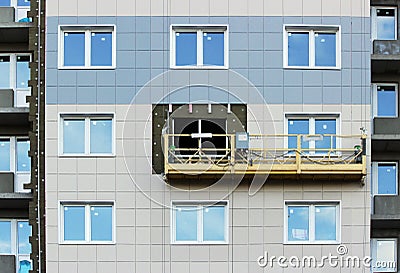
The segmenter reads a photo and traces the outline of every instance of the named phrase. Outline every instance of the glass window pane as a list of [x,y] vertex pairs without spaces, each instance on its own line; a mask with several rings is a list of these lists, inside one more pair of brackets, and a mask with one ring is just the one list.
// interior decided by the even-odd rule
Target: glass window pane
[[197,33],[195,32],[177,32],[176,35],[176,65],[179,66],[192,66],[197,65]]
[[[309,134],[309,120],[307,119],[289,119],[288,122],[288,134],[300,134],[305,135]],[[291,149],[296,149],[297,147],[297,137],[295,136],[289,136],[288,139],[288,148]],[[301,148],[306,149],[310,148],[309,147],[309,143],[307,141],[303,141],[302,137]]]
[[396,241],[394,240],[376,240],[376,260],[373,262],[381,262],[382,268],[380,268],[379,272],[394,272],[396,268],[396,263],[397,259],[396,254],[395,248],[396,250]]
[[112,221],[113,217],[112,212],[112,206],[93,206],[89,209],[91,209],[91,240],[96,241],[112,241],[112,235],[113,231],[112,226]]
[[112,120],[110,119],[100,120],[102,119],[92,119],[90,122],[90,153],[98,153],[102,154],[107,153],[112,153]]
[[288,206],[288,241],[309,241],[309,206]]
[[288,32],[288,65],[291,66],[309,66],[309,33]]
[[336,33],[315,33],[315,65],[318,66],[332,66],[332,67],[336,66]]
[[225,241],[225,206],[211,206],[203,208],[203,241]]
[[10,56],[0,56],[0,76],[1,74],[0,81],[0,88],[9,88],[11,87],[10,80]]
[[30,72],[29,65],[30,57],[28,56],[17,56],[17,68],[16,83],[16,87],[19,88],[28,88],[28,81],[30,78]]
[[17,171],[26,172],[30,171],[31,163],[31,162],[30,158],[28,154],[30,147],[30,142],[27,140],[22,140],[18,139],[17,142]]
[[63,153],[85,153],[85,119],[80,120],[74,119],[64,119],[63,124]]
[[396,165],[394,164],[378,164],[378,194],[397,194],[397,188],[396,186],[397,182]]
[[28,221],[19,221],[18,224],[18,253],[21,254],[30,254],[31,252],[31,245],[29,241],[29,236],[31,236],[32,232],[31,226],[29,225]]
[[0,7],[10,7],[11,3],[11,0],[0,0]]
[[64,66],[84,66],[85,64],[85,33],[83,32],[65,32],[64,35]]
[[85,240],[85,206],[64,206],[64,240],[81,241]]
[[215,66],[224,66],[224,33],[222,32],[220,33],[204,33],[203,36],[203,63],[204,65]]
[[395,40],[396,32],[395,28],[396,29],[395,25],[396,23],[395,14],[395,10],[393,9],[377,9],[376,12],[377,12],[376,16],[377,34],[377,39],[380,40]]
[[197,218],[198,208],[194,206],[181,206],[175,208],[176,223],[175,227],[176,231],[176,236],[175,234],[176,241],[197,241]]
[[396,117],[397,108],[396,87],[394,86],[377,86],[377,116],[382,117]]
[[[319,134],[324,135],[322,140],[316,140],[315,143],[315,148],[318,149],[331,149],[329,148],[335,149],[336,147],[336,137],[334,136],[328,136],[331,135],[336,135],[336,120],[334,119],[316,119],[315,122],[315,134]],[[324,151],[319,151],[322,152]]]
[[30,6],[30,0],[18,0],[17,3],[18,6]]
[[29,273],[29,269],[30,270],[32,269],[31,264],[31,262],[26,260],[21,260],[23,261],[20,261],[19,273]]
[[0,221],[0,253],[3,254],[11,254],[11,222],[9,221]]
[[336,206],[315,206],[315,240],[336,240]]
[[91,33],[91,65],[94,66],[111,66],[112,64],[112,33],[110,32],[95,32]]
[[10,171],[10,141],[8,140],[1,140],[0,138],[0,171]]

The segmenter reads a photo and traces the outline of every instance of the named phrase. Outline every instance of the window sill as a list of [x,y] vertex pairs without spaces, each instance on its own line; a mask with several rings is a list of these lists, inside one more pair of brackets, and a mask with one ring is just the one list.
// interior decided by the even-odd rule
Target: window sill
[[91,242],[73,241],[69,242],[63,241],[58,243],[61,245],[114,245],[117,243],[114,241],[106,242],[108,241],[102,242]]
[[116,68],[116,66],[114,65],[112,66],[58,66],[58,69],[61,70],[115,70]]
[[185,241],[179,242],[175,241],[170,243],[173,245],[228,245],[229,243],[230,242],[222,241],[224,242],[217,241],[203,242]]
[[284,66],[284,69],[297,70],[341,70],[341,67],[322,67],[324,66],[319,67],[301,66]]
[[289,241],[287,241],[283,243],[285,244],[283,245],[337,245],[342,244],[338,241],[323,241],[307,242],[297,241],[293,242]]
[[59,154],[58,157],[61,158],[113,158],[117,156],[114,154]]
[[229,69],[228,66],[171,66],[170,68],[175,70],[227,70]]

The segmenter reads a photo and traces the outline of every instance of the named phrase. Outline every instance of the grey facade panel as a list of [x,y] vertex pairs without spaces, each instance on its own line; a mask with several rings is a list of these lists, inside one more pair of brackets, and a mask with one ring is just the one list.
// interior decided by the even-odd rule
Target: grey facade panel
[[15,273],[16,271],[16,263],[15,265],[16,257],[13,255],[0,255],[0,264],[1,272],[4,273]]
[[[169,37],[170,25],[190,23],[197,24],[229,24],[229,68],[247,78],[265,94],[270,95],[265,99],[271,103],[287,103],[300,104],[306,101],[312,101],[317,104],[328,103],[366,103],[369,90],[369,62],[369,44],[363,43],[370,38],[365,29],[369,18],[339,17],[324,18],[320,17],[186,17],[78,17],[48,17],[48,32],[50,36],[47,69],[47,87],[57,87],[57,95],[49,94],[46,99],[49,104],[88,103],[126,103],[131,101],[135,93],[153,78],[169,70],[170,44]],[[57,37],[58,28],[53,25],[64,24],[78,24],[84,22],[103,24],[116,24],[116,69],[100,71],[58,70]],[[341,25],[342,39],[341,70],[323,70],[283,69],[283,24],[320,24],[318,23]],[[322,90],[325,86],[334,87],[342,87],[360,87],[356,89],[350,88],[350,95],[335,96]],[[98,88],[99,87],[118,87],[96,91],[96,98],[90,99],[88,94],[80,90],[77,94],[77,88],[88,87]],[[312,91],[298,92],[300,86],[316,87]],[[208,73],[207,84],[218,72],[213,70]],[[188,96],[178,97],[175,93],[173,97],[181,104]],[[268,89],[275,86],[275,90],[281,90],[282,94],[272,94]],[[235,86],[235,80],[231,80],[228,85]],[[246,90],[242,98],[249,98]],[[73,94],[62,94],[67,90]],[[354,37],[349,33],[357,33]],[[315,91],[319,87],[319,93]],[[71,87],[66,89],[60,87]],[[150,94],[149,99],[154,96]]]

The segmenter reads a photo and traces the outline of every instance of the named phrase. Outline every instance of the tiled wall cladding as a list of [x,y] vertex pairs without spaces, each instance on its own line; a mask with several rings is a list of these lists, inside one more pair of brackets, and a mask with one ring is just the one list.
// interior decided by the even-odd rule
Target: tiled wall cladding
[[[369,18],[363,17],[283,17],[279,16],[259,17],[145,17],[82,17],[47,17],[47,84],[47,104],[128,104],[143,86],[152,79],[169,70],[170,24],[229,24],[229,67],[232,72],[241,75],[257,88],[264,98],[266,103],[277,104],[369,104],[370,63]],[[58,70],[58,26],[64,24],[115,24],[117,41],[116,62],[116,70]],[[303,70],[283,69],[283,24],[341,25],[341,70]],[[181,92],[184,96],[177,95],[168,101],[173,103],[190,102],[203,99],[208,100],[217,91],[208,88],[201,90],[194,88]],[[161,89],[152,89],[136,103],[158,103]],[[222,71],[203,71],[203,73],[195,73],[190,80],[196,81],[195,77],[201,75],[207,84]],[[220,103],[237,102],[232,97],[222,93],[214,99]],[[240,98],[245,104],[252,93],[244,87]]]

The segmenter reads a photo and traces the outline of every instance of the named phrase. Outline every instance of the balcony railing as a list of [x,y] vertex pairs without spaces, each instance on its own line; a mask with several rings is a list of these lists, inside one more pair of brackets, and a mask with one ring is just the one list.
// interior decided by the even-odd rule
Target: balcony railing
[[375,56],[388,55],[400,55],[400,41],[398,40],[374,40],[373,43],[373,53]]
[[[271,135],[249,134],[206,134],[202,136],[198,134],[164,134],[164,168],[166,176],[181,175],[221,175],[229,173],[242,175],[265,174],[299,178],[299,176],[317,176],[326,178],[326,176],[341,178],[360,179],[366,174],[365,135]],[[180,138],[197,138],[197,147],[179,147]],[[219,143],[226,143],[225,147],[210,147],[210,143],[219,138]],[[207,148],[201,143],[209,138]]]

